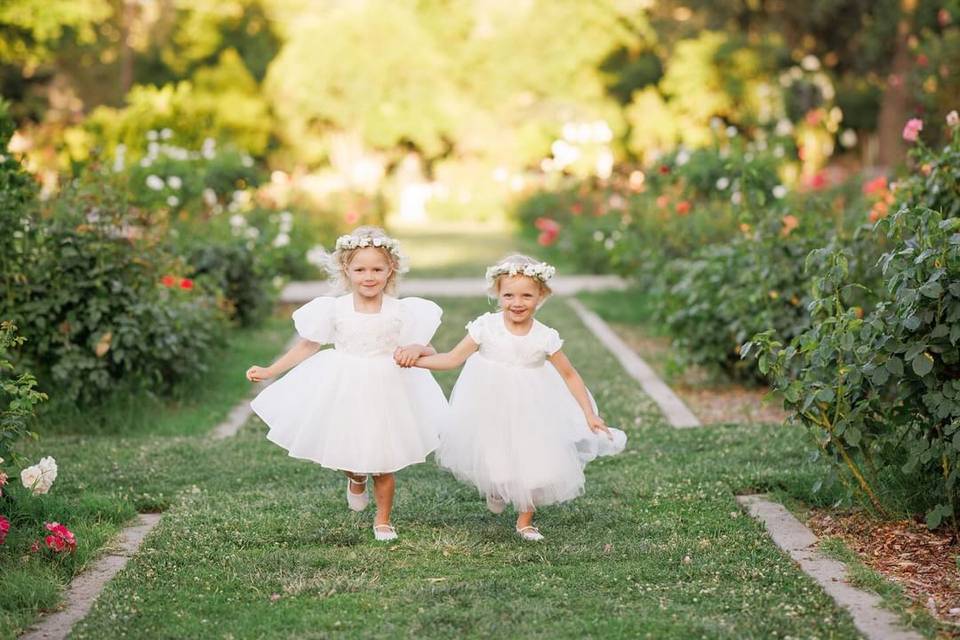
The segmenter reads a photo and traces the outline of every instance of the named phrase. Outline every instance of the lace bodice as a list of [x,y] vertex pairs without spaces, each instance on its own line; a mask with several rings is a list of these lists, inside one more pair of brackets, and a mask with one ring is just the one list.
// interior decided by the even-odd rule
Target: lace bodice
[[294,312],[293,317],[298,332],[302,337],[322,344],[333,343],[336,349],[345,353],[362,356],[391,355],[396,347],[413,343],[428,344],[440,322],[442,311],[435,303],[419,298],[409,298],[399,299],[384,295],[381,312],[373,314],[361,313],[354,310],[352,293],[337,298],[319,297]]
[[525,367],[536,367],[544,365],[546,358],[562,348],[563,342],[557,331],[535,320],[529,333],[523,336],[514,335],[508,331],[504,323],[503,313],[486,313],[466,325],[468,333],[479,346],[479,352],[482,357],[509,365]]

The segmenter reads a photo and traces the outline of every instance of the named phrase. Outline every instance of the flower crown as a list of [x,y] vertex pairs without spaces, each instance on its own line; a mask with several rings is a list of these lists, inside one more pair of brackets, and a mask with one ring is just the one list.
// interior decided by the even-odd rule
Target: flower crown
[[400,251],[400,244],[398,240],[387,237],[376,237],[364,236],[360,237],[352,235],[343,235],[338,238],[335,245],[335,250],[351,250],[370,247],[383,248],[387,249],[392,255],[398,259],[402,258]]
[[490,267],[486,271],[486,279],[488,286],[492,286],[497,277],[506,275],[512,276],[521,275],[537,279],[544,283],[548,282],[554,275],[556,271],[555,267],[544,262],[528,264],[504,262]]

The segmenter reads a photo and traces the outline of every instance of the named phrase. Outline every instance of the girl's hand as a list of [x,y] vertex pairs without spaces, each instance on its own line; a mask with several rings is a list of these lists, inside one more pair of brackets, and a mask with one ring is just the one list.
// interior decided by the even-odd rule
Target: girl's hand
[[269,367],[262,367],[254,365],[249,368],[246,372],[246,378],[252,382],[260,382],[273,377],[273,374]]
[[592,415],[587,418],[589,428],[595,433],[601,432],[606,433],[608,437],[612,437],[606,424],[602,418],[596,415]]
[[423,353],[424,346],[414,344],[403,347],[399,347],[395,350],[394,355],[395,362],[402,368],[408,368],[414,366],[417,360]]

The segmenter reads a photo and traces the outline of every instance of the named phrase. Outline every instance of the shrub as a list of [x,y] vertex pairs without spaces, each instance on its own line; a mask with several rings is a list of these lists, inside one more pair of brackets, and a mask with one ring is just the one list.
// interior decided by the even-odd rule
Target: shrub
[[847,254],[833,249],[822,249],[811,255],[829,266],[815,283],[812,326],[787,344],[773,337],[771,330],[759,334],[744,347],[743,354],[757,357],[760,370],[769,374],[795,420],[812,431],[820,450],[845,473],[850,491],[881,512],[899,508],[926,510],[928,527],[935,528],[950,518],[957,529],[958,469],[960,462],[960,220],[957,216],[960,194],[955,190],[960,168],[955,162],[960,146],[960,129],[954,129],[952,142],[936,154],[920,144],[911,154],[918,172],[900,183],[896,213],[877,222],[875,234],[884,234],[890,244],[880,261],[885,287],[874,310],[866,315],[848,302],[849,292],[863,287],[850,277]]

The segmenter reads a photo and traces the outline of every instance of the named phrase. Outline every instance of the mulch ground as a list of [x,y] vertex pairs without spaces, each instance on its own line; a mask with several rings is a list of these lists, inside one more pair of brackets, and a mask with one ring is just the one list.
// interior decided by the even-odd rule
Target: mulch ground
[[960,554],[960,542],[952,533],[943,531],[929,531],[926,526],[913,520],[879,521],[862,512],[839,515],[820,511],[812,513],[808,524],[817,535],[841,538],[866,564],[901,586],[909,597],[944,622],[958,624],[957,630],[960,634],[960,572],[957,567]]

